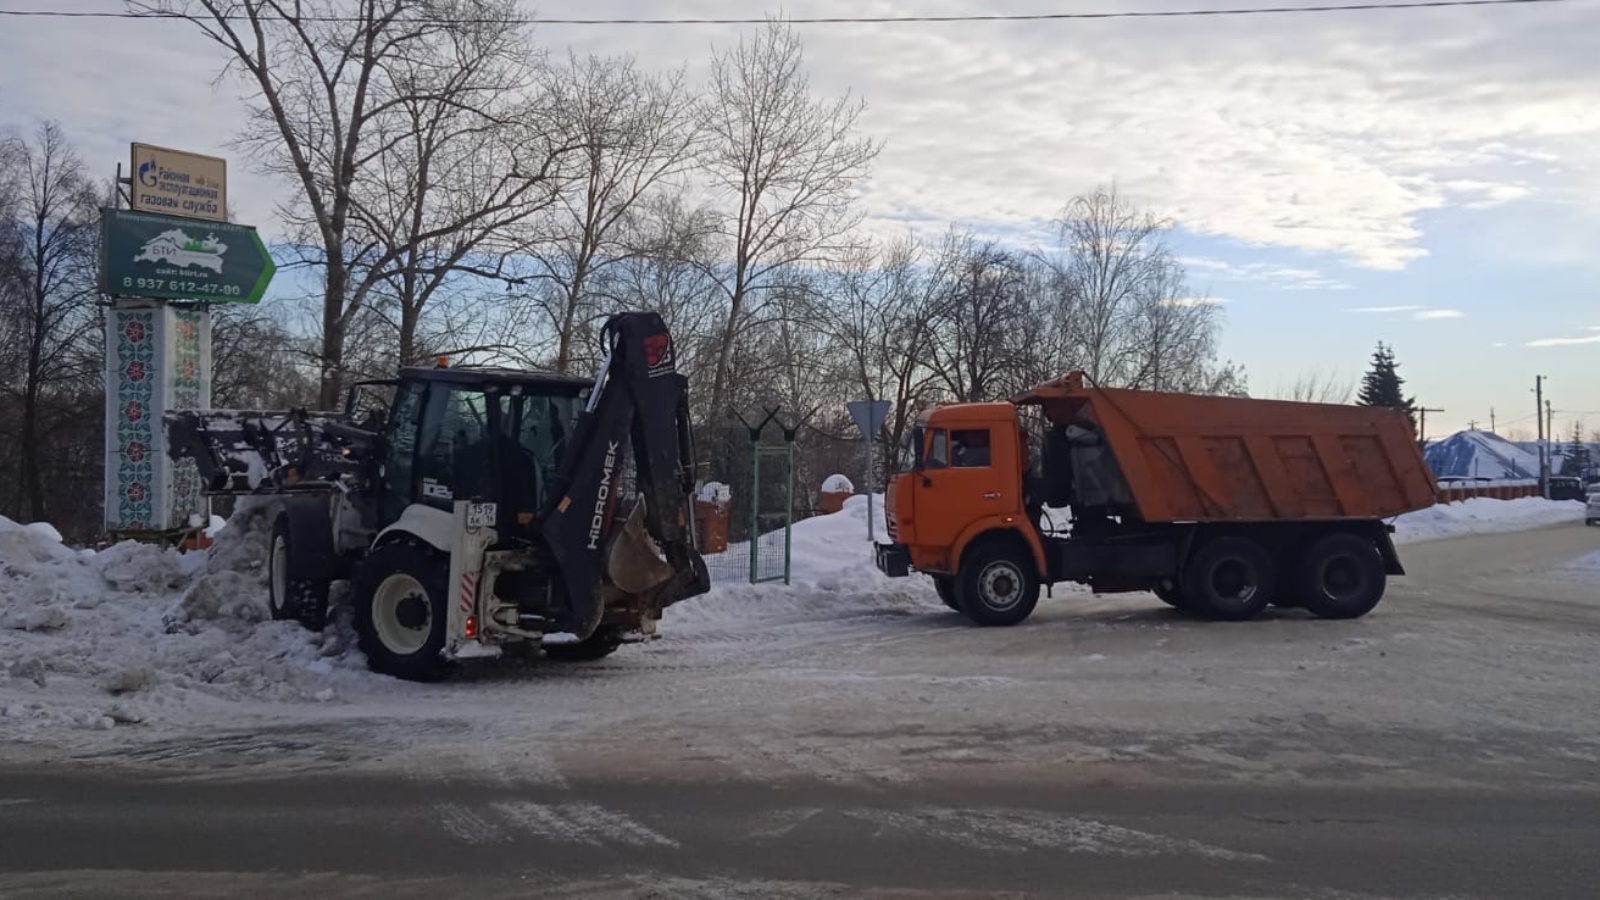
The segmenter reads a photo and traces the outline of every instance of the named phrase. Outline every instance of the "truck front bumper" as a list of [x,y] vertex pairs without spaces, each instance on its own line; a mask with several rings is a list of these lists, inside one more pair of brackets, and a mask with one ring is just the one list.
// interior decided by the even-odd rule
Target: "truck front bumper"
[[891,544],[875,544],[875,563],[878,569],[890,577],[907,577],[910,572],[910,557],[908,549],[905,545],[897,543]]

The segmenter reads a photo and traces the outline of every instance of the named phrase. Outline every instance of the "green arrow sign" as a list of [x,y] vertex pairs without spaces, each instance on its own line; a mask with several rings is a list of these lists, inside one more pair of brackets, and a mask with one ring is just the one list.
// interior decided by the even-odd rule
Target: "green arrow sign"
[[125,210],[103,209],[101,289],[111,296],[258,304],[275,272],[274,263],[253,227]]

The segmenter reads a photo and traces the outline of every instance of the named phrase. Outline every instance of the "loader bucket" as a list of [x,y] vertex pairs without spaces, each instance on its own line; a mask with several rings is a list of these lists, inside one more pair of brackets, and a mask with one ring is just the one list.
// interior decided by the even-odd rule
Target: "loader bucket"
[[647,596],[662,586],[672,578],[674,571],[646,530],[644,523],[644,504],[642,500],[624,522],[613,541],[605,562],[605,574],[609,583],[625,594]]

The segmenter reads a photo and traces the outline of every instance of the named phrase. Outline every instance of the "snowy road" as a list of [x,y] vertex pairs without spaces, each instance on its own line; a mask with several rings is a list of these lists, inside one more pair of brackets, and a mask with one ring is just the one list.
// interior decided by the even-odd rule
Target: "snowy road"
[[1073,883],[1092,896],[1327,897],[1547,898],[1592,896],[1600,869],[1600,622],[1600,530],[1574,525],[1405,545],[1409,570],[1374,614],[1355,622],[1323,622],[1290,610],[1242,624],[1197,622],[1144,597],[1098,598],[1061,592],[1020,629],[976,630],[942,607],[920,579],[873,584],[860,562],[840,561],[835,574],[793,589],[725,589],[672,612],[666,639],[590,666],[488,671],[449,685],[407,686],[341,669],[325,676],[338,695],[325,703],[182,704],[131,728],[47,732],[0,752],[0,896],[108,896],[103,869],[212,873],[131,877],[151,897],[179,884],[218,896],[357,895],[385,873],[408,879],[398,896],[439,896],[438,877],[480,879],[488,897],[561,884],[570,896],[852,896],[834,886],[1058,891]]

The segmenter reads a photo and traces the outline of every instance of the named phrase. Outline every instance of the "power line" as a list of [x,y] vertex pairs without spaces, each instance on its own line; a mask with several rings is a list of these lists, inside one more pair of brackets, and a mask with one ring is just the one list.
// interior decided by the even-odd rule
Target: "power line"
[[[1291,7],[1282,6],[1211,9],[1020,14],[796,17],[779,18],[781,22],[798,25],[858,24],[923,24],[989,22],[1023,22],[1152,18],[1218,17],[1472,7],[1564,3],[1572,0],[1411,0],[1393,3],[1372,2]],[[529,18],[517,17],[495,18],[419,17],[394,20],[396,24],[561,25],[593,26],[598,25],[627,26],[730,25],[765,24],[766,18]],[[213,21],[218,17],[170,12],[26,10],[0,10],[0,16],[19,18],[199,20]],[[358,16],[303,16],[292,19],[299,22],[362,23],[368,19]],[[250,15],[236,14],[219,17],[225,21],[252,21]],[[256,21],[288,21],[289,17],[261,14]]]

